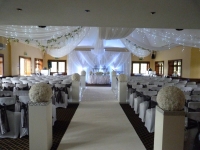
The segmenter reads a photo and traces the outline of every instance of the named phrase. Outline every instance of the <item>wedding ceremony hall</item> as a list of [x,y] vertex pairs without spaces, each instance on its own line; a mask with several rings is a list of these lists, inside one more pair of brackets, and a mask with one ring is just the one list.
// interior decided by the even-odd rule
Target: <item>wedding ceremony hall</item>
[[196,0],[191,1],[171,0],[161,0],[146,1],[126,0],[122,1],[112,0],[61,1],[47,0],[22,1],[0,0],[0,150],[105,150],[200,150],[200,111],[200,19],[200,2]]

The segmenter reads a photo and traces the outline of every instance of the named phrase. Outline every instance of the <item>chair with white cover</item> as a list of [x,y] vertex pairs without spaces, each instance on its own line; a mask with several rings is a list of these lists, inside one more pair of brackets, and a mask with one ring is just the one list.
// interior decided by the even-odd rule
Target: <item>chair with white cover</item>
[[147,128],[148,132],[152,133],[153,131],[154,133],[155,125],[155,108],[150,108],[152,109],[148,109],[146,110],[145,119],[145,127]]
[[191,101],[196,101],[200,102],[200,95],[191,95]]
[[200,88],[194,88],[192,92],[192,95],[200,95]]
[[185,84],[183,83],[178,83],[174,85],[175,87],[180,88],[185,87]]
[[193,89],[192,87],[181,87],[180,89],[184,94],[191,95],[191,93]]
[[196,85],[192,85],[188,84],[190,85],[186,85],[186,87],[192,87],[192,89],[198,88],[198,86]]
[[152,86],[151,91],[155,91],[159,92],[162,87],[153,87]]
[[3,90],[9,91],[13,91],[13,88],[16,86],[14,84],[10,83],[3,83],[2,86]]
[[163,87],[170,86],[174,86],[174,83],[165,83],[163,86]]
[[66,93],[66,89],[67,91],[66,85],[62,84],[55,84],[55,86],[53,92],[54,93],[53,96],[54,97],[53,100],[54,98],[56,108],[59,107],[67,108],[68,102],[68,95]]
[[[6,106],[14,105],[16,101],[15,97],[1,97],[0,100],[0,110],[1,108],[0,114],[1,112],[0,127],[1,129],[0,134],[0,138],[18,138],[20,130],[20,112],[15,112],[7,110],[6,111]],[[2,118],[4,121],[1,120]]]
[[136,98],[136,92],[132,92],[129,97],[129,105],[132,107],[130,108],[134,108],[134,98]]
[[9,79],[7,79],[3,78],[2,81],[2,83],[11,83],[13,82]]
[[[147,91],[143,93],[144,97],[145,95],[144,102],[140,103],[139,108],[139,119],[140,117],[143,123],[145,120],[146,110],[148,109],[151,102],[151,96],[156,96],[157,95],[157,91]],[[148,98],[146,101],[145,98]]]
[[134,99],[134,110],[137,115],[139,112],[139,108],[140,102],[141,104],[144,100],[144,98],[140,96],[139,96],[135,98]]
[[28,116],[28,103],[30,100],[29,96],[19,96],[20,108],[21,117],[20,130],[20,138],[26,135],[28,135],[28,129],[29,125],[27,124],[29,123],[28,119],[29,121]]
[[187,82],[186,86],[189,85],[196,85],[196,82]]
[[185,84],[186,85],[187,84],[187,80],[182,80],[178,82],[181,84]]
[[23,82],[19,80],[15,79],[14,79],[12,80],[11,80],[13,84],[22,84]]

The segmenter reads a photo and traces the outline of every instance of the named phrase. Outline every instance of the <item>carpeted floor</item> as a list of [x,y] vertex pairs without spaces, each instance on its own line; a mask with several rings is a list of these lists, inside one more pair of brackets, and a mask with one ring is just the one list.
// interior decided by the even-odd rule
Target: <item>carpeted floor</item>
[[[64,134],[67,129],[70,122],[75,112],[78,107],[78,104],[69,104],[67,108],[68,109],[61,108],[57,108],[57,120],[54,125],[53,130],[53,144],[51,150],[56,150]],[[28,136],[26,136],[22,138],[13,139],[7,138],[4,139],[0,139],[0,150],[28,150],[29,148],[29,140]]]
[[126,115],[129,120],[136,131],[139,137],[147,150],[153,150],[154,140],[154,133],[149,133],[145,126],[144,125],[144,124],[139,117],[128,104],[120,104]]

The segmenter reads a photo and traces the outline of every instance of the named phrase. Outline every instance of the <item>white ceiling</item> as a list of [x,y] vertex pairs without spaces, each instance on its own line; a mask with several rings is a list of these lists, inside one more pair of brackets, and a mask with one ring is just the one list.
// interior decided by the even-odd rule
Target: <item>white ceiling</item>
[[[200,28],[200,0],[0,0],[0,25],[24,25],[67,26],[87,26],[110,27],[121,27],[144,28],[173,28],[196,29]],[[23,11],[17,11],[16,8],[21,8]],[[86,9],[90,10],[90,12],[85,12]],[[156,12],[153,16],[151,12]]]

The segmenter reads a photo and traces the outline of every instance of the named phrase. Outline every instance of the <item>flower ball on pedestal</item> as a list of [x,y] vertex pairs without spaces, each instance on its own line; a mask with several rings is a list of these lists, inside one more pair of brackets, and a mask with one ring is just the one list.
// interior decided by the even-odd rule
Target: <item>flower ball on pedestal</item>
[[31,88],[29,92],[29,96],[31,101],[34,102],[47,102],[51,99],[52,95],[52,90],[50,86],[48,84],[44,83],[36,83],[38,84],[34,84]]
[[82,70],[84,71],[81,71],[81,75],[84,76],[86,75],[86,71]]
[[71,78],[72,78],[73,81],[80,81],[80,75],[78,73],[74,73]]
[[112,76],[116,76],[116,72],[114,71],[112,71]]
[[171,111],[178,111],[183,110],[185,103],[185,97],[183,93],[179,88],[172,86],[166,86],[168,87],[164,87],[158,92],[157,99],[158,106],[164,110]]
[[127,76],[124,74],[120,74],[118,77],[118,81],[121,82],[126,82],[127,80]]

